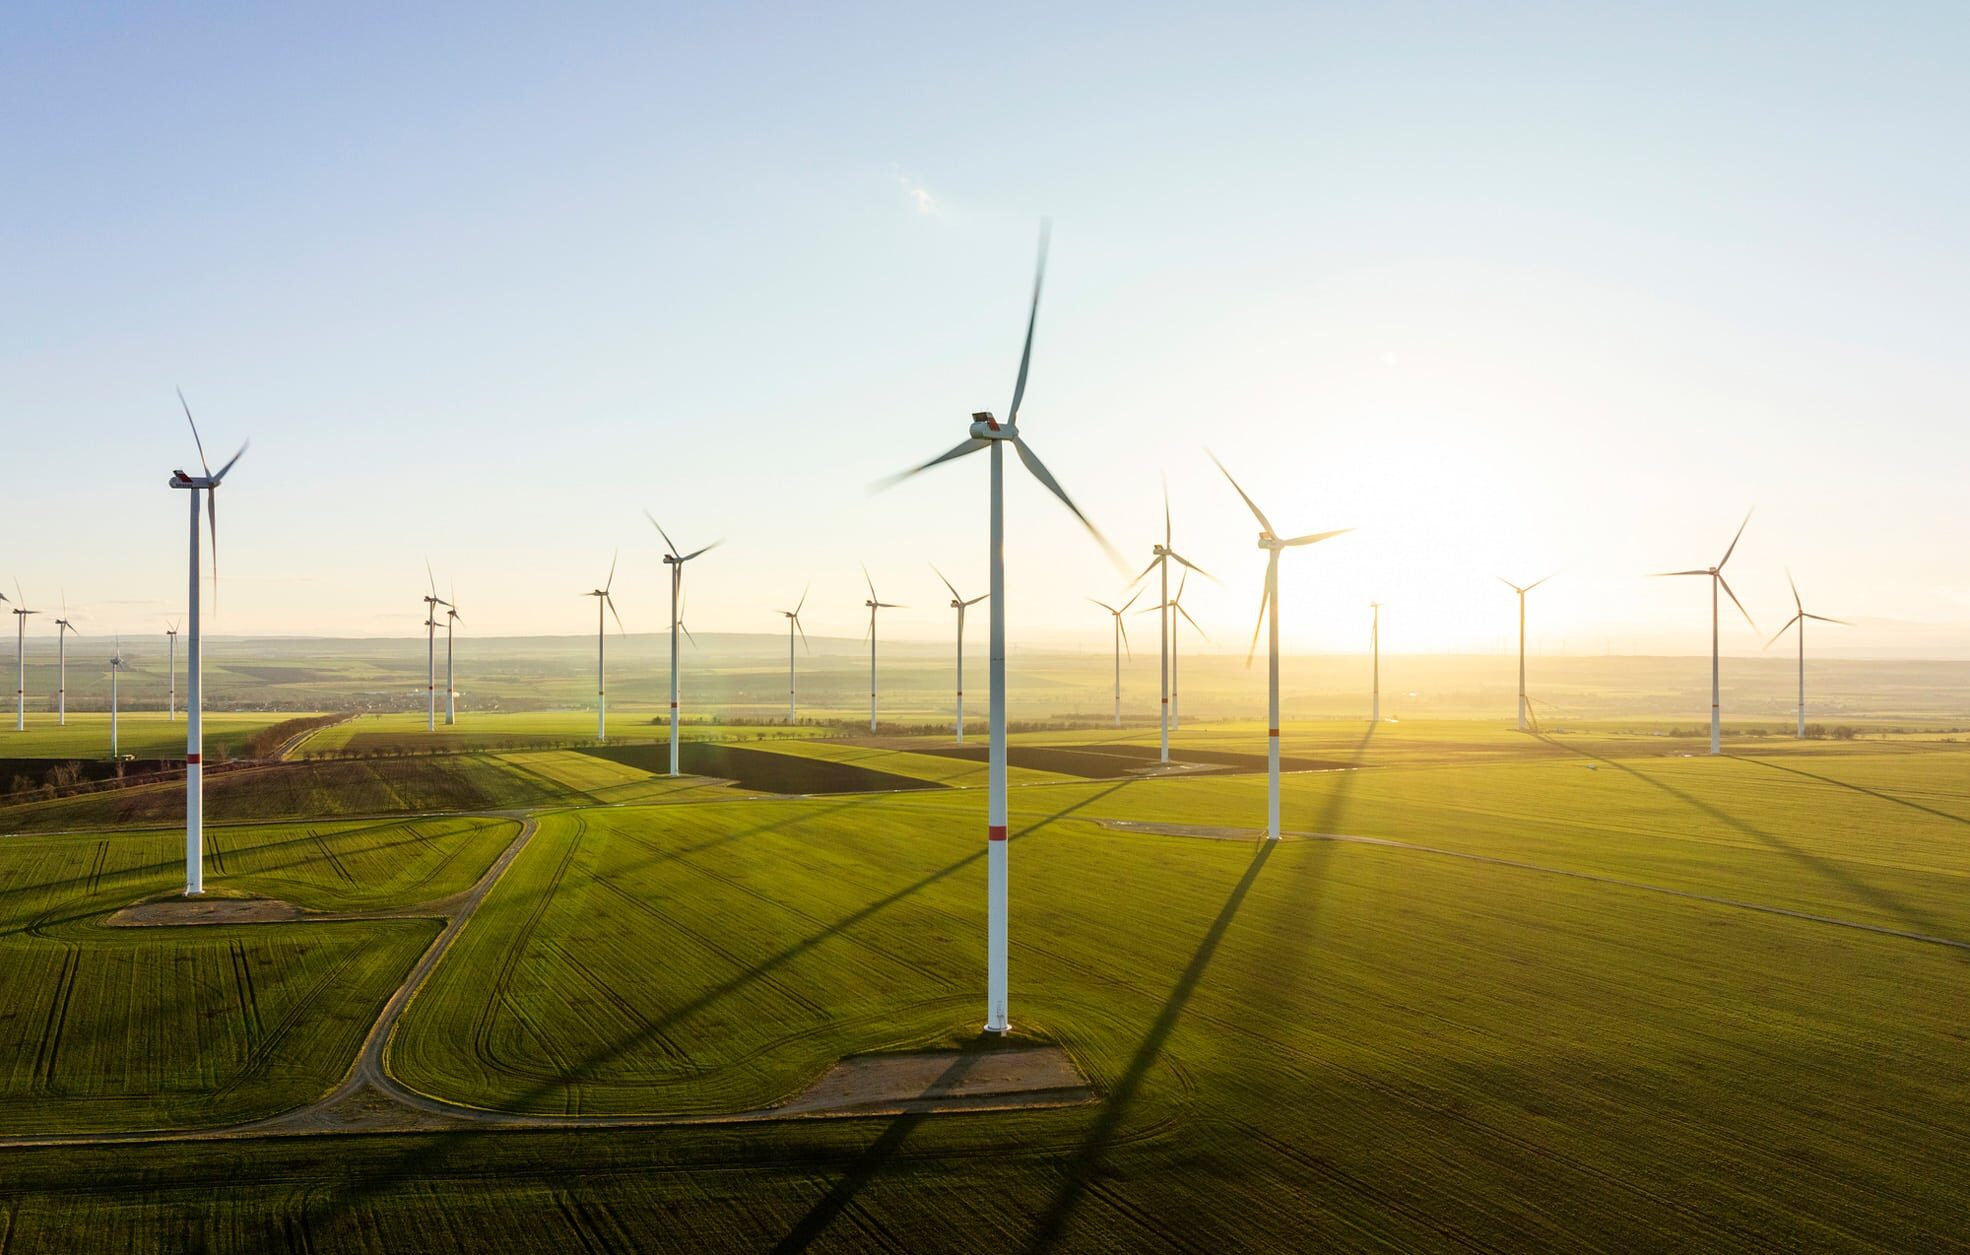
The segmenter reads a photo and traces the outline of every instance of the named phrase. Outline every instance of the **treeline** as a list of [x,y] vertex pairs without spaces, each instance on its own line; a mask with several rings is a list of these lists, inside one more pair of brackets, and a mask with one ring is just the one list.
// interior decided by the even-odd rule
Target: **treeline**
[[339,713],[327,715],[300,717],[282,721],[248,734],[240,744],[240,757],[251,759],[275,759],[285,744],[293,738],[345,720],[350,715]]

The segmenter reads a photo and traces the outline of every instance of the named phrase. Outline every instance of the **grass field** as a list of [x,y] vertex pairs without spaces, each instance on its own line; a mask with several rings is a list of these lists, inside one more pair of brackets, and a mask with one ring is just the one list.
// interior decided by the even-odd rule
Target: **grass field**
[[[1961,1065],[1970,987],[1970,747],[1936,739],[1842,743],[1747,739],[1723,760],[1688,756],[1695,742],[1607,725],[1534,740],[1481,724],[1291,725],[1287,752],[1360,765],[1286,776],[1286,827],[1385,842],[1214,840],[1117,828],[1100,820],[1240,828],[1263,822],[1263,777],[1241,774],[1090,780],[1028,775],[1013,792],[1013,1019],[1020,1032],[1058,1040],[1099,1086],[1099,1103],[1065,1110],[570,1134],[473,1132],[341,1139],[332,1151],[277,1142],[1,1152],[0,1230],[28,1249],[231,1248],[1051,1248],[1943,1248],[1959,1242],[1970,1083]],[[973,789],[753,800],[687,783],[663,805],[567,805],[663,784],[594,755],[546,750],[506,757],[555,789],[556,805],[400,1022],[388,1059],[400,1081],[447,1100],[518,1112],[704,1114],[786,1098],[845,1054],[970,1036],[982,1014],[983,798]],[[306,1006],[323,1059],[289,1059],[237,1108],[259,1110],[348,1066],[354,1029],[430,929],[408,919],[216,929],[164,957],[91,921],[173,879],[170,837],[6,838],[8,979],[12,1128],[102,1128],[217,1119],[236,1109],[209,1095],[251,1054],[226,953],[245,945],[265,1003]],[[234,882],[312,905],[422,899],[470,879],[512,835],[510,820],[219,828]],[[171,971],[196,972],[197,1012],[157,1020],[151,1062],[70,1095],[38,1071],[52,1015],[98,1026],[56,1054],[108,1050]],[[752,746],[892,772],[970,766],[887,742]],[[1185,729],[1177,749],[1263,752],[1262,728]],[[327,1002],[302,996],[334,961],[356,974]],[[1098,744],[1085,732],[1022,738],[1036,747]],[[157,1098],[165,1079],[191,1075],[187,1098]],[[337,856],[305,851],[311,827]]]
[[[70,712],[66,726],[58,725],[54,716],[30,711],[26,730],[15,732],[11,709],[0,726],[0,758],[92,759],[109,757],[109,715],[96,712]],[[186,726],[182,710],[174,722],[161,711],[121,712],[118,718],[118,751],[140,759],[183,758],[186,750]],[[208,754],[236,753],[241,743],[253,732],[294,716],[290,713],[245,713],[215,712],[204,715],[203,732]]]
[[[340,1078],[383,1001],[437,932],[436,920],[416,919],[230,928],[105,928],[100,922],[115,909],[183,885],[182,837],[174,833],[8,839],[4,847],[9,875],[0,894],[0,969],[6,972],[0,1031],[0,1134],[183,1127],[226,1123],[281,1111],[323,1093]],[[475,879],[518,829],[514,821],[445,819],[389,824],[329,824],[216,828],[208,831],[211,881],[228,892],[280,897],[320,911],[405,906],[455,893]]]

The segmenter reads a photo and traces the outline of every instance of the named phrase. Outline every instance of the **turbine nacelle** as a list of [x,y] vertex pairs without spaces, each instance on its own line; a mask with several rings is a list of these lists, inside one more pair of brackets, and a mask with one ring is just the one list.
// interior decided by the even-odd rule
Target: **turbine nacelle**
[[974,412],[969,432],[974,439],[991,440],[1017,439],[1016,420],[1009,420],[1003,424],[998,421],[991,412]]

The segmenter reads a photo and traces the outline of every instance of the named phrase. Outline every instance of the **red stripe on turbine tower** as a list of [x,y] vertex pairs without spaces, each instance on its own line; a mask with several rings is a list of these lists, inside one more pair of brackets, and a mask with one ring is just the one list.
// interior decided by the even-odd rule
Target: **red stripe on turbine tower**
[[1006,826],[994,825],[988,827],[988,841],[1008,841],[1008,831]]
[[187,755],[187,763],[193,765],[201,763],[201,754],[192,753]]

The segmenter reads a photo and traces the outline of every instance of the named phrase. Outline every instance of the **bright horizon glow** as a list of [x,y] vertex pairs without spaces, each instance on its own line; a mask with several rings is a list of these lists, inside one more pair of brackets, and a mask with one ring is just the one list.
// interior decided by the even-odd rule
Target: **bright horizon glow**
[[[1054,244],[1022,431],[1136,571],[1148,560],[1168,475],[1179,550],[1224,580],[1192,583],[1187,604],[1227,655],[1250,640],[1263,568],[1250,517],[1204,454],[1209,445],[1284,531],[1358,530],[1282,558],[1282,634],[1290,652],[1364,653],[1370,600],[1382,600],[1384,653],[1506,653],[1514,647],[1513,581],[1560,573],[1530,597],[1530,645],[1541,653],[1707,654],[1708,588],[1644,574],[1714,563],[1748,506],[1758,510],[1727,573],[1763,631],[1723,612],[1724,652],[1753,655],[1791,614],[1788,565],[1812,610],[1856,622],[1813,630],[1817,656],[1970,657],[1965,466],[1970,183],[1950,160],[1970,92],[1959,68],[1970,16],[1953,7],[1753,15],[1690,5],[1627,15],[1456,9],[1321,14],[1291,5],[1208,13],[647,12],[91,10],[29,6],[0,45],[10,300],[0,320],[0,420],[10,472],[0,591],[74,614],[83,640],[148,640],[182,612],[184,501],[164,480],[197,457],[171,389],[184,386],[215,464],[250,436],[254,447],[220,492],[218,636],[419,636],[427,555],[476,636],[582,635],[593,588],[620,547],[617,605],[632,632],[667,629],[668,592],[647,507],[684,547],[727,540],[687,572],[693,632],[773,632],[806,585],[810,635],[861,636],[864,561],[888,601],[884,639],[948,641],[952,621],[933,561],[969,596],[984,590],[985,460],[969,458],[872,497],[868,484],[955,444],[972,409],[1004,410],[1013,383],[1038,218],[1053,215]],[[1036,483],[1008,473],[1009,629],[1015,646],[1104,650],[1121,577]],[[1149,615],[1130,623],[1137,651],[1156,648]]]

